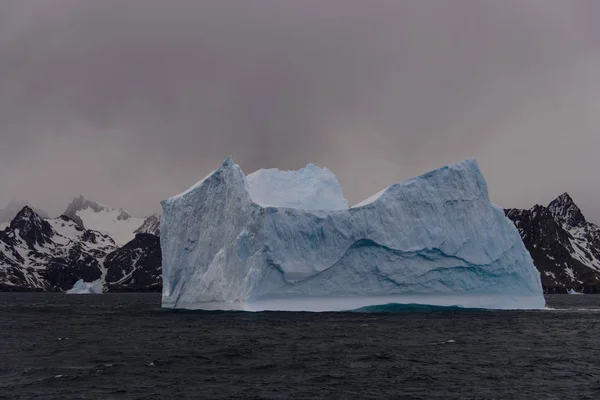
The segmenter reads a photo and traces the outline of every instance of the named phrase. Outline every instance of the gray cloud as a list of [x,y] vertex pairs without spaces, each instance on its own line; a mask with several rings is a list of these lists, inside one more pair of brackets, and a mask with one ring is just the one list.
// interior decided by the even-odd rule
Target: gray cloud
[[52,213],[59,213],[78,194],[143,215],[157,210],[159,201],[183,190],[217,166],[229,154],[248,172],[267,166],[294,170],[309,162],[329,167],[338,175],[347,196],[354,203],[387,185],[440,166],[476,156],[488,180],[493,201],[503,206],[527,207],[535,203],[546,203],[565,190],[570,192],[589,218],[600,223],[600,188],[596,179],[600,141],[600,81],[595,77],[600,67],[600,5],[597,1],[513,0],[499,2],[467,0],[445,1],[328,0],[176,1],[142,0],[6,0],[0,6],[0,204],[22,197]]

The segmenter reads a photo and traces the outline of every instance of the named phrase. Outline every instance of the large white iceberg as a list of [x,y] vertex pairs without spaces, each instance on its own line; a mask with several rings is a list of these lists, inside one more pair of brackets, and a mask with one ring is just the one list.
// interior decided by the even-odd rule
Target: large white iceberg
[[392,186],[349,209],[336,178],[330,171],[310,165],[299,171],[261,170],[247,177],[229,157],[219,168],[184,193],[162,202],[161,239],[163,262],[163,308],[211,309],[337,311],[390,303],[406,303],[506,309],[539,309],[545,305],[539,276],[517,230],[501,209],[490,202],[486,183],[475,160],[454,164]]

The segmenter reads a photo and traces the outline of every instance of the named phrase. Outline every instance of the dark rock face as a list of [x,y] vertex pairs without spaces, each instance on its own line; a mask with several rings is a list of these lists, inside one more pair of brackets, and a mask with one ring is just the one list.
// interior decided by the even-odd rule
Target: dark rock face
[[[54,233],[49,223],[43,219],[28,206],[25,206],[15,217],[11,222],[10,229],[20,237],[29,248],[33,249],[37,245],[42,247],[46,244],[52,243],[51,237],[52,237]],[[11,243],[16,243],[16,240],[12,240]]]
[[512,209],[505,210],[507,217],[511,219],[519,231],[524,243],[541,275],[542,284],[546,293],[565,293],[570,290],[592,293],[600,292],[600,227],[586,221],[581,211],[568,194],[564,193],[546,207],[537,205],[528,210]]
[[106,286],[109,291],[162,291],[162,281],[161,277],[162,271],[162,261],[160,243],[160,238],[156,235],[145,233],[138,233],[134,239],[122,247],[108,255],[104,263],[106,270]]
[[575,204],[573,200],[568,193],[564,193],[548,204],[548,209],[550,212],[559,223],[567,228],[585,227],[587,223],[586,220],[581,211]]
[[42,275],[55,289],[64,291],[70,289],[77,280],[82,279],[87,282],[92,282],[102,277],[102,268],[98,260],[89,254],[87,254],[82,246],[74,246],[69,252],[68,257],[64,258],[61,257],[50,259]]
[[104,279],[104,290],[115,291],[160,291],[162,287],[160,242],[159,237],[148,233],[141,233],[120,249],[110,237],[97,231],[87,230],[67,216],[56,218],[42,218],[27,205],[15,217],[8,228],[0,232],[0,291],[64,291],[70,289],[78,279],[88,282]]

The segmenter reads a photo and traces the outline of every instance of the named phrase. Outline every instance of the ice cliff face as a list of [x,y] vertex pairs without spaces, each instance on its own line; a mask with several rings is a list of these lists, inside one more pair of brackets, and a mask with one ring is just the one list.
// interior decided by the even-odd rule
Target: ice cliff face
[[[268,170],[247,176],[228,158],[219,168],[187,191],[162,203],[161,240],[163,263],[163,306],[177,308],[217,308],[305,310],[347,310],[364,306],[396,302],[495,308],[540,308],[544,306],[540,277],[514,225],[504,216],[504,212],[490,202],[485,181],[474,160],[448,166],[392,186],[355,207],[348,208],[333,174],[310,165],[312,179],[304,179],[302,170],[295,173]],[[285,195],[275,192],[285,184]],[[308,193],[311,200],[295,198]],[[321,210],[312,209],[315,203]]]

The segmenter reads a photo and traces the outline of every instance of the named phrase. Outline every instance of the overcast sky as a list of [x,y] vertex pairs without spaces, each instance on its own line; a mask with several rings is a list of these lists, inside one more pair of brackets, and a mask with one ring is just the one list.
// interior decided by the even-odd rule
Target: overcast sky
[[247,174],[261,167],[296,169],[310,162],[332,169],[352,204],[388,185],[444,165],[475,156],[488,182],[492,200],[503,207],[529,207],[536,203],[545,204],[567,190],[591,220],[600,223],[600,1],[534,0],[296,0],[181,1],[171,0],[1,0],[0,9],[0,208],[11,199],[25,199],[52,214],[59,214],[77,194],[142,215],[159,210],[159,201],[181,192],[219,165],[230,154]]

